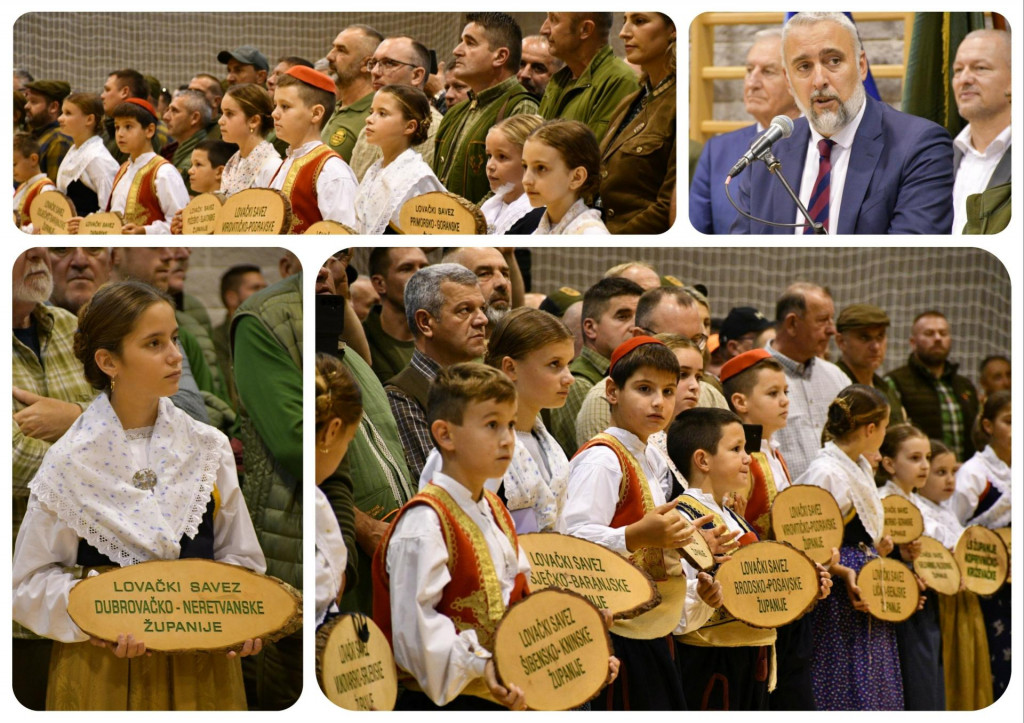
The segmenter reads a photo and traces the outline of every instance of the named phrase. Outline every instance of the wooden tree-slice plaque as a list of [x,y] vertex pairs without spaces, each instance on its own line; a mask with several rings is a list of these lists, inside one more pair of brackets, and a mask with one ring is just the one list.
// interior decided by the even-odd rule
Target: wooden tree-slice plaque
[[182,211],[182,234],[189,235],[209,235],[214,233],[218,225],[218,220],[223,204],[222,198],[217,193],[203,193],[191,199]]
[[276,189],[256,188],[249,188],[232,195],[225,201],[219,214],[215,233],[226,235],[244,234],[261,235],[287,234],[290,229],[292,214],[290,203],[286,195]]
[[587,598],[596,608],[608,608],[615,618],[627,619],[639,615],[660,603],[660,596],[651,577],[617,553],[587,540],[554,533],[532,533],[518,536],[519,541],[529,560],[531,569],[530,588],[535,591],[550,587],[570,590]]
[[1006,546],[999,535],[995,532],[979,525],[973,525],[966,528],[959,539],[954,551],[954,555],[960,568],[967,589],[979,595],[992,595],[1002,587],[1008,575],[1008,558]]
[[860,590],[862,599],[870,605],[869,613],[877,619],[895,623],[905,621],[916,612],[919,599],[919,589],[913,573],[904,563],[890,558],[876,557],[867,562],[858,573],[856,582]]
[[611,642],[598,610],[585,598],[569,591],[549,588],[527,596],[509,608],[497,627],[493,652],[496,671],[500,683],[517,685],[524,691],[527,707],[536,710],[568,710],[579,706],[593,698],[604,687],[608,674],[608,662],[612,652]]
[[257,574],[238,566],[204,559],[191,558],[171,561],[151,561],[111,570],[80,581],[70,591],[67,611],[77,625],[88,634],[107,641],[116,641],[119,634],[131,633],[149,649],[162,652],[221,651],[240,648],[246,639],[259,638],[271,643],[301,627],[301,594],[276,578]]
[[1008,584],[1012,582],[1011,578],[1012,576],[1012,568],[1011,527],[1004,527],[993,530],[1003,540],[1007,553],[1007,572],[1006,583]]
[[65,195],[58,191],[49,191],[37,195],[33,201],[29,210],[29,214],[33,227],[38,233],[46,235],[67,234],[67,221],[77,215],[73,202]]
[[818,572],[814,562],[803,552],[788,544],[774,541],[761,541],[743,547],[719,567],[715,578],[722,585],[723,604],[732,616],[754,627],[765,628],[776,628],[794,621],[804,614],[813,606],[819,591]]
[[403,204],[399,215],[400,232],[407,235],[451,234],[455,235],[476,234],[486,234],[487,230],[486,220],[476,205],[456,194],[436,191],[412,198]]
[[690,541],[676,549],[683,558],[692,566],[699,570],[706,572],[713,570],[716,564],[713,553],[708,543],[699,530],[695,529]]
[[687,585],[685,576],[671,576],[664,580],[654,582],[662,600],[656,607],[636,617],[625,620],[616,620],[612,628],[612,632],[626,638],[646,640],[663,637],[670,634],[678,626],[681,621],[686,598]]
[[306,230],[304,235],[355,235],[357,232],[352,228],[340,222],[327,220],[323,220],[312,224]]
[[905,544],[917,540],[924,532],[924,523],[922,514],[913,502],[896,494],[891,494],[883,499],[884,516],[883,535],[890,535],[894,544]]
[[913,564],[914,570],[929,588],[942,595],[954,595],[959,591],[961,582],[961,573],[953,554],[937,540],[931,537],[922,535],[919,539],[921,544],[921,552]]
[[338,616],[329,621],[317,631],[316,641],[317,678],[326,697],[340,707],[350,710],[393,710],[398,692],[397,674],[391,648],[384,634],[372,619],[357,613]]
[[840,509],[831,493],[823,488],[811,485],[793,485],[779,492],[773,501],[771,509],[771,530],[775,540],[788,543],[805,553],[816,563],[825,564],[831,560],[832,549],[841,547],[844,529],[844,523]]
[[122,232],[123,218],[121,214],[117,212],[103,212],[90,214],[82,218],[79,224],[78,235],[120,235]]

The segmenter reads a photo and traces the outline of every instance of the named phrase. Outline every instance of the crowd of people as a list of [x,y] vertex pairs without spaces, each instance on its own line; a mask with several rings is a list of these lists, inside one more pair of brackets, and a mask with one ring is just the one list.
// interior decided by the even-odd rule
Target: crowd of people
[[[400,210],[404,202],[431,191],[450,192],[484,213],[489,234],[663,233],[674,218],[676,111],[676,28],[667,14],[625,12],[621,32],[626,57],[618,57],[609,45],[613,13],[549,13],[536,34],[526,35],[513,17],[501,12],[468,13],[457,47],[432,49],[407,34],[388,37],[366,24],[341,29],[322,62],[286,55],[273,66],[253,44],[219,52],[226,78],[202,73],[178,80],[173,92],[164,92],[160,82],[135,67],[111,70],[101,92],[74,88],[63,79],[33,79],[26,69],[15,71],[14,208],[18,226],[31,233],[30,204],[41,193],[57,190],[73,201],[75,214],[66,224],[76,234],[82,216],[111,210],[123,216],[123,234],[181,233],[181,210],[199,193],[217,193],[225,197],[249,188],[279,189],[290,201],[290,233],[302,233],[317,221],[336,221],[362,234],[401,233]],[[437,57],[452,57],[444,74]]]
[[[742,306],[715,320],[705,289],[684,285],[640,260],[615,265],[583,292],[565,286],[545,296],[529,289],[517,249],[451,248],[432,264],[422,249],[377,247],[369,252],[365,277],[357,273],[348,249],[331,256],[317,276],[317,462],[325,502],[344,503],[345,515],[318,517],[317,622],[343,611],[369,613],[391,641],[402,687],[399,709],[529,707],[524,691],[497,678],[491,660],[495,627],[505,608],[529,593],[530,570],[516,535],[550,531],[590,540],[626,557],[656,580],[685,578],[686,600],[673,635],[644,641],[610,632],[614,650],[606,688],[588,705],[594,709],[823,710],[975,710],[987,706],[1005,690],[1009,671],[1009,584],[991,599],[963,590],[952,597],[922,591],[919,611],[900,625],[877,620],[857,583],[857,573],[870,558],[890,556],[913,567],[921,543],[895,544],[883,528],[882,498],[894,493],[912,500],[923,514],[926,533],[952,550],[966,525],[1010,526],[1010,361],[1006,355],[987,356],[977,373],[981,392],[952,359],[952,329],[940,309],[924,309],[914,318],[906,363],[883,375],[891,319],[883,308],[855,299],[834,300],[828,288],[802,280],[780,290],[773,314]],[[833,495],[846,522],[842,544],[819,570],[819,601],[807,615],[779,629],[758,629],[733,618],[723,606],[720,582],[681,559],[676,549],[700,533],[718,556],[771,535],[768,519],[775,495],[791,485],[817,485]],[[486,603],[464,604],[474,594]]]

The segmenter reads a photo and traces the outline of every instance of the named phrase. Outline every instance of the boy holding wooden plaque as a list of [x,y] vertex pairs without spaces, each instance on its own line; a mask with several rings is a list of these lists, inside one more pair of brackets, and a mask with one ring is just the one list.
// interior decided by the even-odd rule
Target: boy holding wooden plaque
[[13,170],[14,180],[18,185],[15,192],[13,204],[15,221],[21,230],[31,233],[30,209],[32,202],[41,192],[56,190],[56,186],[42,170],[40,164],[40,145],[29,133],[18,133],[14,135],[13,150]]
[[[621,553],[657,581],[683,578],[684,572],[677,549],[687,543],[695,530],[675,510],[675,501],[666,501],[671,495],[672,479],[664,458],[648,441],[650,435],[665,429],[671,418],[679,375],[679,361],[665,345],[650,336],[637,336],[618,346],[612,354],[606,393],[611,406],[612,426],[586,443],[571,460],[564,517],[568,533]],[[591,704],[596,708],[643,710],[682,710],[687,708],[671,638],[662,633],[649,639],[625,638],[613,630],[611,634],[616,656],[623,660],[619,682]],[[709,575],[691,570],[691,577],[682,588],[687,599],[680,604],[677,633],[700,626],[720,601],[720,587]]]
[[272,114],[277,137],[290,144],[285,159],[276,170],[267,169],[259,172],[255,186],[280,190],[288,196],[293,214],[290,233],[302,234],[315,223],[324,220],[332,220],[354,227],[356,222],[354,206],[358,185],[355,175],[343,158],[321,141],[321,130],[335,104],[335,83],[325,74],[303,66],[293,66],[278,78],[274,94],[275,109]]

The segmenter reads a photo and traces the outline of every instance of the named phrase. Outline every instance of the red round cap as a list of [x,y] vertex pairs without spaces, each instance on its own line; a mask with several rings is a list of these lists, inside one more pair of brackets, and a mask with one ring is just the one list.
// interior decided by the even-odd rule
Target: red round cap
[[760,361],[771,357],[773,355],[766,349],[762,348],[748,351],[738,355],[729,360],[721,367],[719,377],[720,381],[724,383],[728,379],[744,371]]
[[662,342],[650,336],[643,335],[636,336],[619,345],[613,352],[609,368],[609,376],[620,359],[638,347],[647,344],[655,344],[664,345]]
[[285,72],[307,84],[333,94],[335,93],[335,85],[332,79],[325,74],[308,67],[298,65],[290,68]]
[[157,117],[157,113],[154,107],[146,100],[139,98],[132,97],[125,99],[124,103],[131,103],[143,108],[155,117]]

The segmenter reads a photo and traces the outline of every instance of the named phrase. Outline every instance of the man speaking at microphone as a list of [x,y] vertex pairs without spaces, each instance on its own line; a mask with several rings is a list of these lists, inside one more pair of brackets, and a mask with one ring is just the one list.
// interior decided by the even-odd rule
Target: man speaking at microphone
[[[952,142],[946,130],[931,121],[897,111],[867,96],[863,85],[868,62],[854,24],[841,13],[800,13],[791,18],[783,30],[782,54],[784,67],[792,93],[804,116],[795,121],[792,135],[775,143],[772,148],[785,176],[816,223],[822,223],[829,234],[949,234],[952,226]],[[802,226],[776,227],[738,216],[731,233],[812,233],[779,179],[772,179],[765,165],[756,161],[735,179],[733,196],[738,206],[759,219]]]

